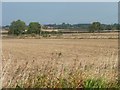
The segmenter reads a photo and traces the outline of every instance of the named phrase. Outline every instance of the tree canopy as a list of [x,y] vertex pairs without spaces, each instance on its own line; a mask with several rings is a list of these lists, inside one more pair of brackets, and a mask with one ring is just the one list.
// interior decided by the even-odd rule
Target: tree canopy
[[[56,29],[61,30],[59,29],[64,30],[77,30],[81,31],[80,30],[84,32],[93,32],[91,33],[96,32],[101,32],[103,29],[103,31],[105,30],[109,30],[107,31],[112,30],[120,30],[120,24],[115,24],[117,23],[113,24],[102,24],[99,22],[94,22],[91,24],[71,24],[67,23],[55,24],[51,24],[43,25],[42,28],[45,29]],[[40,35],[46,33],[55,33],[53,32],[46,32],[41,30],[41,24],[38,23],[40,22],[30,22],[29,25],[26,25],[24,21],[20,20],[15,20],[17,21],[13,21],[10,25],[11,26],[5,26],[4,28],[8,30],[9,30],[9,34],[16,35],[27,34],[31,34],[35,33],[33,34],[38,34]]]
[[13,21],[10,26],[10,30],[9,33],[12,34],[18,35],[23,33],[25,31],[26,27],[26,25],[24,21],[18,20],[17,21]]
[[100,22],[93,22],[90,26],[89,28],[89,32],[100,32],[102,29],[102,27]]
[[37,22],[31,22],[28,27],[28,33],[31,34],[31,33],[40,34],[41,29],[41,25]]

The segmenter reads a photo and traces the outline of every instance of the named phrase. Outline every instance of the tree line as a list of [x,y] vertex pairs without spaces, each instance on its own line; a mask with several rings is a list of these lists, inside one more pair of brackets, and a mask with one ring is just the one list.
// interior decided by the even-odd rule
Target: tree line
[[27,25],[26,25],[24,21],[18,20],[17,21],[13,21],[9,27],[9,32],[7,33],[15,35],[28,34],[32,34],[33,33],[38,34],[39,33],[40,35],[41,29],[41,25],[37,22],[30,22],[28,27]]
[[94,32],[96,28],[102,30],[120,30],[120,24],[115,24],[117,23],[113,24],[102,24],[99,22],[94,22],[91,24],[71,24],[67,23],[57,24],[59,25],[55,24],[49,24],[45,26],[50,26],[54,28],[55,29],[68,29],[72,30],[76,29],[81,30],[88,30],[90,32]]
[[[50,28],[55,29],[64,29],[75,30],[75,29],[79,30],[84,29],[82,30],[87,30],[87,31],[92,33],[95,32],[102,32],[104,30],[120,30],[120,24],[116,24],[110,25],[102,24],[99,22],[94,22],[91,24],[72,24],[74,25],[66,23],[59,24],[57,25],[58,24],[53,24],[43,25],[43,26],[38,22],[30,22],[29,25],[25,25],[27,24],[23,21],[21,20],[15,20],[17,21],[13,21],[10,25],[11,26],[6,26],[9,27],[9,32],[7,33],[14,35],[29,34],[34,34],[32,33],[36,34],[40,34],[39,35],[46,33],[51,33],[49,32],[44,32],[40,29],[46,29]],[[55,32],[50,32],[55,34],[57,33]]]

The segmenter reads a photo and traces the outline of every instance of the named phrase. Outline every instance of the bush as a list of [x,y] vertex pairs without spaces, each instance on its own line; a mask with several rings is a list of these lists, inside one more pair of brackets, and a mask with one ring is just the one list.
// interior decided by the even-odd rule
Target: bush
[[84,83],[84,88],[105,88],[106,86],[105,80],[104,82],[102,79],[87,79]]

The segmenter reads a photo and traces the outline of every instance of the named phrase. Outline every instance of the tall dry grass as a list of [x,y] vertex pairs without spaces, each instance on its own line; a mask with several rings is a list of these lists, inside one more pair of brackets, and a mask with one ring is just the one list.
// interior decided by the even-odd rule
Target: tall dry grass
[[[6,88],[13,88],[17,87],[26,88],[74,88],[93,87],[103,87],[101,88],[108,87],[117,87],[117,61],[118,59],[116,54],[115,56],[115,52],[111,53],[111,57],[103,58],[104,57],[97,58],[102,61],[104,61],[101,59],[105,59],[106,61],[106,63],[102,62],[101,61],[100,66],[95,66],[97,65],[93,62],[91,62],[88,64],[87,62],[83,62],[79,61],[79,59],[77,55],[76,56],[70,66],[69,66],[63,62],[65,60],[62,60],[63,54],[62,52],[54,52],[52,53],[51,54],[51,59],[50,57],[49,61],[45,61],[40,63],[41,65],[38,64],[34,65],[36,61],[33,59],[31,62],[27,61],[21,61],[21,64],[17,64],[17,62],[15,61],[13,61],[13,57],[12,54],[9,54],[9,58],[5,64],[3,65],[2,74],[3,87]],[[112,79],[107,79],[110,73],[111,74],[113,75],[109,77]],[[3,57],[2,55],[3,62],[4,64],[5,59],[4,55]],[[112,62],[109,62],[110,61]],[[14,67],[16,68],[13,68]],[[12,72],[9,72],[10,71]]]

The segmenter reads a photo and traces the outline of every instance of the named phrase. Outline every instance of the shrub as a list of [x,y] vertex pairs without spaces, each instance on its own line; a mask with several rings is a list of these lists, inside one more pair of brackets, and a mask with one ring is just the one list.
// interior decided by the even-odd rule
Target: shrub
[[84,83],[84,88],[105,88],[106,86],[105,80],[104,82],[102,79],[87,79]]

